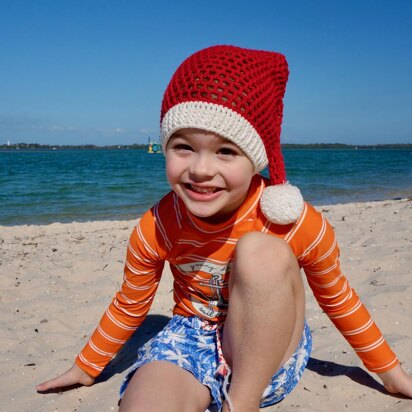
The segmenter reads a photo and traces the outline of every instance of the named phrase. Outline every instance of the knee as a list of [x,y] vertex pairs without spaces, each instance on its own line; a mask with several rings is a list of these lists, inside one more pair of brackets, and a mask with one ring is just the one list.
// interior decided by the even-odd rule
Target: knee
[[235,265],[237,276],[245,276],[255,283],[260,279],[267,281],[280,281],[291,280],[297,274],[299,274],[299,266],[296,258],[293,252],[287,243],[283,240],[276,237],[258,232],[250,232],[239,239],[236,247],[235,258]]

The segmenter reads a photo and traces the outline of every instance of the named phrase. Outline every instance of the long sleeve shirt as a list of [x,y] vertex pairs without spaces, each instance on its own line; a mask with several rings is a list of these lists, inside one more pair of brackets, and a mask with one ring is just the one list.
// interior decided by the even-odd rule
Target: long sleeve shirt
[[76,360],[77,364],[90,375],[97,376],[144,320],[150,308],[162,275],[164,264],[168,260],[173,275],[174,313],[185,316],[198,316],[213,322],[224,322],[228,305],[228,281],[237,241],[244,234],[253,231],[258,231],[284,239],[290,246],[306,276],[317,302],[359,356],[368,370],[375,372],[383,372],[395,366],[399,362],[368,312],[340,269],[339,250],[334,231],[323,215],[306,202],[299,220],[291,225],[277,225],[267,220],[259,209],[259,201],[263,190],[268,183],[262,176],[254,176],[246,200],[230,219],[218,224],[211,224],[191,214],[174,192],[170,192],[143,216],[131,234],[127,249],[123,284],[104,314],[97,328]]

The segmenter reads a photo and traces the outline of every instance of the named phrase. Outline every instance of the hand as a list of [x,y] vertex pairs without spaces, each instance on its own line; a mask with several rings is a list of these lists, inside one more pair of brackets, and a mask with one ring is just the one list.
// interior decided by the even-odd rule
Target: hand
[[412,399],[412,376],[408,375],[402,368],[399,364],[388,371],[378,374],[384,385],[385,389],[389,392],[393,394],[397,394],[398,393],[406,396]]
[[75,363],[69,370],[57,377],[48,381],[42,383],[36,386],[36,390],[39,392],[45,392],[54,389],[60,389],[68,388],[72,386],[77,385],[90,386],[94,384],[95,378],[89,375],[85,372],[79,367]]

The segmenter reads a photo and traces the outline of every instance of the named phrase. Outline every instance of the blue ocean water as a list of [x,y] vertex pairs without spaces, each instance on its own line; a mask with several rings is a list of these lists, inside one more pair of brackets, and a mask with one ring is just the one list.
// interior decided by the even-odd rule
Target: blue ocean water
[[[143,150],[122,149],[114,150],[96,150],[15,151],[0,151],[0,225],[42,224],[77,221],[134,219],[150,207],[169,190],[164,171],[165,163],[163,155],[149,154]],[[306,200],[316,205],[368,201],[408,197],[412,197],[412,150],[360,150],[304,149],[284,149],[284,156],[289,180],[300,188]]]

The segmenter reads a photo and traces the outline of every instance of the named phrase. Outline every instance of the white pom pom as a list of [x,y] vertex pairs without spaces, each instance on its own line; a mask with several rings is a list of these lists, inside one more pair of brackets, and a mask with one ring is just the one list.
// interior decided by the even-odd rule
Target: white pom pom
[[304,208],[304,201],[299,189],[298,188],[287,183],[284,184],[276,185],[266,187],[260,200],[260,206],[263,213],[268,220],[274,223],[284,225],[296,222],[299,218]]

